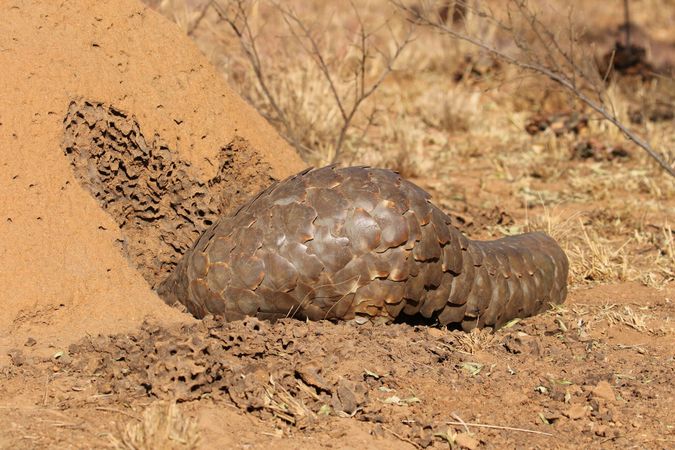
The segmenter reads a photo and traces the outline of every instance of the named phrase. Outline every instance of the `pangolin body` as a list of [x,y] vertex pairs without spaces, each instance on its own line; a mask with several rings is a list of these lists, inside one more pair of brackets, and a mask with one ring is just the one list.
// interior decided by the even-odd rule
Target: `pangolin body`
[[432,322],[461,325],[465,329],[488,326],[497,328],[513,318],[533,315],[565,300],[568,262],[565,254],[553,239],[539,231],[485,242],[469,240],[450,224],[450,218],[430,202],[430,195],[390,170],[361,167],[338,168],[331,166],[305,171],[269,187],[243,206],[232,217],[223,217],[206,231],[182,259],[174,272],[159,288],[160,295],[168,303],[182,302],[192,314],[200,318],[210,313],[229,321],[251,316],[267,319],[292,317],[315,320],[323,319],[389,322],[398,317],[420,315]]

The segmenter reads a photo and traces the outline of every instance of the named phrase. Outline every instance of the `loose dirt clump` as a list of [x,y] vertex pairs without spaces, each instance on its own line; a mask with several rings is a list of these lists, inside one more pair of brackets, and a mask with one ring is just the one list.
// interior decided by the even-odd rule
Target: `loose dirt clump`
[[349,417],[374,436],[393,438],[419,448],[442,448],[465,432],[483,446],[553,446],[610,444],[614,446],[642,445],[669,436],[667,414],[673,370],[672,357],[665,362],[660,346],[672,346],[672,329],[657,320],[660,315],[673,313],[672,303],[655,303],[646,311],[631,303],[613,304],[577,303],[531,319],[513,321],[497,333],[477,330],[471,333],[400,324],[385,327],[282,320],[272,324],[252,319],[226,324],[210,318],[196,324],[168,328],[147,322],[135,333],[85,338],[44,360],[23,354],[2,374],[8,387],[20,382],[41,383],[47,375],[49,382],[43,405],[65,411],[81,411],[89,418],[92,411],[119,410],[136,416],[136,409],[146,404],[179,402],[183,411],[198,411],[206,405],[229,406],[255,418],[293,441],[309,435],[325,445]]
[[588,127],[588,116],[577,112],[572,111],[545,115],[540,114],[533,117],[527,122],[525,129],[530,135],[534,135],[550,129],[556,136],[560,136],[566,133],[571,133],[578,135],[582,129]]

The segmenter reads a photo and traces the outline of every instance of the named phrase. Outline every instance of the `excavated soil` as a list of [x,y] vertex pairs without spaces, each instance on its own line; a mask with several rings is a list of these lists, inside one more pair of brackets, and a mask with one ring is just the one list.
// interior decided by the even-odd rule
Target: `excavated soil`
[[[31,347],[38,338],[11,352],[12,364],[3,368],[3,397],[15,400],[2,406],[15,432],[1,443],[7,447],[58,446],[106,446],[126,423],[139,423],[144,406],[161,401],[179,401],[185,415],[198,418],[202,448],[281,446],[286,447],[448,448],[449,440],[473,448],[573,448],[586,447],[625,448],[666,448],[673,444],[669,410],[672,403],[673,337],[659,319],[643,323],[619,323],[617,313],[632,308],[656,317],[673,316],[673,302],[635,285],[576,292],[569,307],[515,323],[493,334],[476,330],[470,333],[403,324],[387,326],[363,326],[283,320],[273,324],[252,319],[225,324],[209,319],[196,324],[166,327],[147,321],[138,331],[110,336],[88,336],[46,358],[31,357]],[[616,302],[612,308],[596,300],[609,296]],[[479,429],[462,423],[488,425]]]
[[[178,28],[132,0],[118,2],[66,1],[60,7],[47,2],[16,1],[0,3],[3,20],[0,24],[0,148],[0,287],[0,448],[268,448],[672,448],[675,443],[672,385],[675,374],[675,340],[672,325],[674,287],[657,290],[629,282],[573,290],[564,305],[538,317],[515,321],[494,333],[476,330],[470,333],[406,324],[379,326],[284,320],[272,324],[251,319],[224,325],[210,317],[201,322],[163,304],[153,291],[200,232],[266,184],[303,169],[303,163],[252,109],[232,93]],[[475,237],[488,226],[508,226],[514,221],[507,211],[497,210],[451,214],[459,228]],[[152,432],[161,428],[148,417],[149,410],[179,421],[169,441],[153,440]],[[178,410],[163,408],[177,401]]]
[[161,142],[157,135],[151,140],[146,139],[136,119],[127,113],[99,102],[72,101],[64,121],[63,148],[71,163],[75,175],[82,186],[86,188],[104,210],[113,217],[124,237],[119,243],[123,253],[142,274],[150,286],[154,287],[172,271],[180,257],[221,214],[227,214],[255,193],[254,189],[273,183],[272,168],[257,153],[251,152],[249,143],[241,137],[236,138],[221,149],[216,158],[218,170],[210,180],[202,181],[189,162],[175,157],[176,152]]

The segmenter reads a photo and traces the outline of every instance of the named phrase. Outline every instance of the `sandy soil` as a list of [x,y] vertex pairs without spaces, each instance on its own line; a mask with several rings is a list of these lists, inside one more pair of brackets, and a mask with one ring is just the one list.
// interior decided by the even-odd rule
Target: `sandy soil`
[[[48,345],[63,345],[86,333],[126,331],[139,324],[148,313],[167,323],[186,319],[160,302],[136,269],[130,266],[117,244],[127,240],[115,222],[80,184],[63,151],[64,121],[72,101],[89,100],[103,102],[136,116],[150,142],[156,133],[177,158],[190,165],[195,177],[209,180],[217,174],[219,152],[237,136],[250,142],[250,151],[242,152],[241,158],[262,158],[265,163],[259,169],[265,176],[282,178],[303,168],[303,163],[255,112],[232,92],[188,39],[183,38],[174,25],[136,2],[67,2],[62,6],[47,2],[18,2],[3,2],[0,62],[4,70],[0,82],[0,140],[2,147],[0,185],[0,253],[6,262],[0,272],[3,308],[0,317],[0,348],[4,349],[28,335],[41,336],[41,349]],[[153,242],[147,242],[148,250],[154,251]],[[253,184],[246,187],[253,191],[260,187]],[[2,351],[1,361],[6,362],[6,351]]]
[[[455,331],[404,324],[382,327],[288,321],[272,324],[249,320],[237,323],[199,322],[161,302],[152,289],[194,237],[220,213],[226,212],[267,183],[300,170],[305,164],[262,118],[229,88],[193,44],[173,24],[133,0],[115,2],[65,1],[60,7],[47,2],[1,1],[0,62],[4,74],[0,79],[0,287],[0,448],[318,448],[672,448],[675,444],[672,385],[675,376],[674,289],[672,283],[658,290],[632,281],[574,288],[564,306],[535,318],[514,322],[496,333]],[[455,214],[463,230],[478,236],[487,228],[508,225],[527,211],[511,198],[495,213]],[[451,181],[469,192],[488,189],[498,193],[504,181],[479,182],[469,171]],[[417,180],[436,195],[435,183]]]

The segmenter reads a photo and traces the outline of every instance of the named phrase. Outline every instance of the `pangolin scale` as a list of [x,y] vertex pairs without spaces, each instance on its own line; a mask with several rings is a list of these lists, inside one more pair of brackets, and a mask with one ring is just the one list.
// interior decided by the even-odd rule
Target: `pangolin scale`
[[266,320],[290,317],[314,320],[322,319],[389,322],[401,317],[418,315],[442,325],[457,324],[466,330],[478,327],[500,327],[511,319],[533,315],[565,300],[568,263],[566,255],[552,238],[538,231],[491,241],[471,241],[450,224],[450,218],[430,202],[430,194],[390,170],[363,167],[328,167],[304,171],[267,188],[243,206],[231,217],[223,217],[207,230],[184,256],[171,276],[160,285],[158,292],[168,304],[183,303],[194,316],[200,318],[210,313],[230,321],[253,315]]

